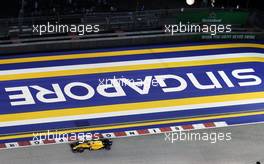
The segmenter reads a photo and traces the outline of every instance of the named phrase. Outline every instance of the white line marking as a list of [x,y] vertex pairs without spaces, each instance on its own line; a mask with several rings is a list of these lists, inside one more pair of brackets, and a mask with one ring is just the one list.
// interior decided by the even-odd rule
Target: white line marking
[[165,63],[174,62],[195,61],[217,59],[238,58],[249,57],[257,57],[264,58],[264,54],[260,53],[232,53],[232,54],[212,55],[203,56],[189,57],[168,58],[158,59],[139,60],[133,61],[117,62],[113,62],[94,64],[88,64],[74,65],[62,66],[42,67],[34,68],[20,69],[8,70],[0,71],[0,75],[7,75],[18,74],[31,73],[50,72],[54,71],[73,70],[82,69],[101,68],[117,66],[126,66],[144,64],[148,64]]
[[87,114],[81,115],[67,116],[48,118],[38,119],[22,120],[18,121],[2,122],[0,123],[0,127],[16,126],[21,125],[37,124],[42,123],[49,123],[67,121],[80,120],[85,119],[104,118],[118,116],[126,116],[140,114],[145,114],[156,113],[174,111],[178,111],[195,109],[199,109],[215,107],[221,107],[237,105],[252,104],[258,103],[262,103],[264,102],[264,98],[259,99],[242,100],[226,102],[210,103],[200,104],[190,105],[174,106],[172,107],[156,108],[140,109],[128,111],[114,112],[103,113],[97,114]]

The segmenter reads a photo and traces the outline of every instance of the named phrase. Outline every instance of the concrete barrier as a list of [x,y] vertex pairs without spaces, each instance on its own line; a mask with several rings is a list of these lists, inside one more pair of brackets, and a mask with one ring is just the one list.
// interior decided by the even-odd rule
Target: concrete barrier
[[[75,50],[91,49],[102,48],[114,47],[131,46],[142,45],[167,43],[184,42],[188,41],[192,42],[199,41],[210,41],[210,39],[201,39],[201,34],[199,33],[175,34],[177,35],[172,36],[168,34],[164,34],[159,34],[140,35],[130,36],[117,36],[113,37],[95,38],[64,40],[41,41],[37,42],[20,43],[10,44],[0,44],[1,49],[0,54],[18,54],[38,52],[45,52]],[[254,36],[258,40],[264,40],[264,33],[248,33],[242,32],[240,33],[230,33],[227,35],[245,35],[245,34]],[[224,38],[219,40],[225,40]]]

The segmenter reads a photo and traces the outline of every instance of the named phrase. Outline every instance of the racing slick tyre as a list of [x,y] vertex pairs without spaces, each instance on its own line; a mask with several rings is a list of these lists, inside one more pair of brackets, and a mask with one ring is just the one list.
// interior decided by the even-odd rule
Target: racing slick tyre
[[75,149],[73,149],[76,145],[76,143],[71,143],[73,144],[70,144],[72,152],[75,153],[79,152]]
[[78,153],[78,151],[73,149],[72,150],[73,153]]
[[74,143],[70,144],[73,154],[74,153],[80,153],[84,152],[84,149],[82,148],[72,149],[79,144],[76,143]]
[[77,150],[78,153],[83,153],[84,151],[84,149],[82,148],[78,149]]
[[111,150],[112,142],[111,140],[107,139],[103,140],[102,140],[104,144],[104,149],[107,150]]
[[110,145],[106,145],[104,149],[107,150],[111,150],[111,146]]

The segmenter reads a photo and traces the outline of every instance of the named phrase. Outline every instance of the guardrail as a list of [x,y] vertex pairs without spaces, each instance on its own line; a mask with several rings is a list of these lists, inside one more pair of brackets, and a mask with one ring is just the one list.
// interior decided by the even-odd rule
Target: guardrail
[[[1,48],[0,54],[6,55],[7,54],[18,54],[38,52],[49,52],[73,50],[78,50],[89,49],[113,47],[127,46],[131,46],[153,44],[183,42],[189,41],[193,42],[198,41],[209,41],[215,39],[202,39],[202,35],[203,36],[207,34],[195,33],[176,33],[173,37],[172,35],[157,31],[142,32],[143,35],[138,35],[136,32],[133,36],[133,33],[126,33],[122,36],[118,35],[110,35],[100,38],[88,38],[68,40],[56,40],[37,42],[29,42],[10,44],[0,44],[0,50]],[[233,32],[228,34],[230,36],[240,36],[235,40],[239,41],[248,39],[255,40],[264,40],[264,32]],[[230,40],[230,38],[223,35],[222,39],[216,39],[219,40]]]

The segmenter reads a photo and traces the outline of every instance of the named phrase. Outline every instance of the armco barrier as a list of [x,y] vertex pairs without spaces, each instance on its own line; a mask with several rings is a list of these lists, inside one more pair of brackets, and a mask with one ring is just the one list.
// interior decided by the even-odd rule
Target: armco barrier
[[[34,42],[22,43],[4,44],[0,44],[1,49],[0,54],[4,55],[5,54],[17,54],[24,53],[41,52],[45,52],[73,50],[91,49],[100,48],[127,46],[143,45],[164,43],[183,42],[188,41],[192,42],[199,41],[209,41],[202,38],[200,33],[192,33],[176,34],[172,36],[168,34],[153,34],[149,33],[151,34],[128,36],[124,35],[124,36],[107,37],[99,38],[75,39],[69,40],[65,40],[55,39],[51,41],[44,41]],[[227,35],[246,35],[244,34],[252,35],[258,40],[264,39],[264,32],[258,33],[254,33],[238,32],[236,33],[230,33]]]

